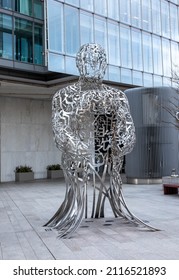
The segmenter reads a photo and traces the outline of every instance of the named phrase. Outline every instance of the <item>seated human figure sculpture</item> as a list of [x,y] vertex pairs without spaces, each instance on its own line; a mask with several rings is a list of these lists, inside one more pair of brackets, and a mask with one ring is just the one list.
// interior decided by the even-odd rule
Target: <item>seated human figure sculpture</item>
[[104,49],[99,44],[85,44],[80,49],[76,57],[76,64],[80,74],[79,80],[74,84],[61,89],[55,93],[52,103],[52,124],[55,142],[57,146],[62,153],[62,166],[64,173],[66,184],[66,194],[63,202],[58,210],[46,225],[58,229],[59,233],[59,237],[69,237],[77,228],[80,224],[83,218],[87,218],[89,213],[88,204],[88,188],[93,187],[93,200],[90,215],[91,218],[97,218],[104,217],[105,203],[108,198],[110,206],[115,217],[123,217],[136,224],[155,230],[133,215],[126,205],[122,191],[122,183],[120,175],[124,155],[132,151],[135,143],[135,127],[131,116],[127,98],[123,92],[116,88],[111,87],[102,83],[107,65],[106,54]]

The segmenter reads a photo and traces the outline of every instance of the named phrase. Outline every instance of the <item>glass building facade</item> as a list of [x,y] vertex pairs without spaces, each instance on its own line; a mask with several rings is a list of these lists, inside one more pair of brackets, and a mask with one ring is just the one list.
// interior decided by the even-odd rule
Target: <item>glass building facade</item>
[[39,65],[43,65],[44,63],[43,55],[44,45],[43,39],[44,29],[44,18],[43,20],[44,13],[43,2],[40,0],[0,0],[0,58]]
[[47,36],[48,66],[50,71],[55,71],[70,74],[78,74],[75,64],[75,55],[81,45],[86,43],[93,42],[101,44],[105,49],[108,55],[108,70],[106,74],[105,79],[113,82],[143,86],[153,86],[172,85],[171,77],[171,73],[179,61],[179,0],[173,0],[170,1],[164,0],[80,0],[46,0],[47,30]]
[[73,75],[78,75],[75,60],[75,56],[80,46],[86,43],[93,42],[101,44],[106,50],[108,57],[108,65],[105,80],[122,84],[138,86],[172,86],[171,74],[178,62],[179,54],[179,0],[94,0],[0,0],[0,60],[4,66],[7,60],[34,65],[47,66],[49,71]]

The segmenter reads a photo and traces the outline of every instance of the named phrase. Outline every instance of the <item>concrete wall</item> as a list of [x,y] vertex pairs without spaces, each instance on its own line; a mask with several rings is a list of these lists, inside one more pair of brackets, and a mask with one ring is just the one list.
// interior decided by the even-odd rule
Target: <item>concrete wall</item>
[[61,156],[59,150],[57,149],[53,140],[53,136],[51,126],[51,101],[16,98],[2,97],[0,99],[0,170],[1,168],[0,177],[0,181],[2,182],[15,180],[14,170],[17,165],[28,165],[32,167],[35,174],[35,179],[42,178],[46,178],[46,166],[50,164],[60,163]]

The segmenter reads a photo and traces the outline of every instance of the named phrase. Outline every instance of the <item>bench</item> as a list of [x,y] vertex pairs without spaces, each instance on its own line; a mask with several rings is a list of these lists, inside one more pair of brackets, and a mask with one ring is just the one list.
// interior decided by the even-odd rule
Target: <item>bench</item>
[[165,195],[170,194],[178,194],[178,192],[179,184],[172,184],[168,183],[168,185],[166,182],[164,185],[163,183],[163,187],[164,193]]

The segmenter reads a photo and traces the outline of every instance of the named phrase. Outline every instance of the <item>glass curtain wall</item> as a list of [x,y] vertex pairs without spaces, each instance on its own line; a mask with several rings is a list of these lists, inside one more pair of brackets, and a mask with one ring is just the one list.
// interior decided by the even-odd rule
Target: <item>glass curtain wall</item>
[[12,17],[8,15],[2,14],[0,12],[0,58],[12,59],[13,44],[12,33]]
[[[44,64],[43,51],[44,47],[43,38],[43,21],[41,20],[43,17],[43,6],[42,1],[38,0],[17,0],[13,1],[9,0],[0,0],[0,7],[4,13],[0,13],[0,58],[14,60],[21,62],[42,65]],[[18,12],[15,14],[12,12],[14,11]]]
[[[166,84],[166,79],[171,78],[172,62],[176,62],[175,53],[178,53],[179,25],[179,2],[163,0],[84,0],[46,0],[51,6],[48,12],[49,44],[49,58],[53,53],[53,59],[57,55],[62,66],[57,69],[65,69],[65,73],[76,74],[75,69],[75,55],[81,45],[90,42],[95,42],[101,44],[105,49],[108,55],[108,62],[109,66],[105,78],[114,81],[130,83],[136,85],[159,85]],[[50,63],[52,69],[53,71],[53,63]],[[50,35],[55,33],[60,35]],[[58,10],[58,12],[52,10],[54,9]]]

